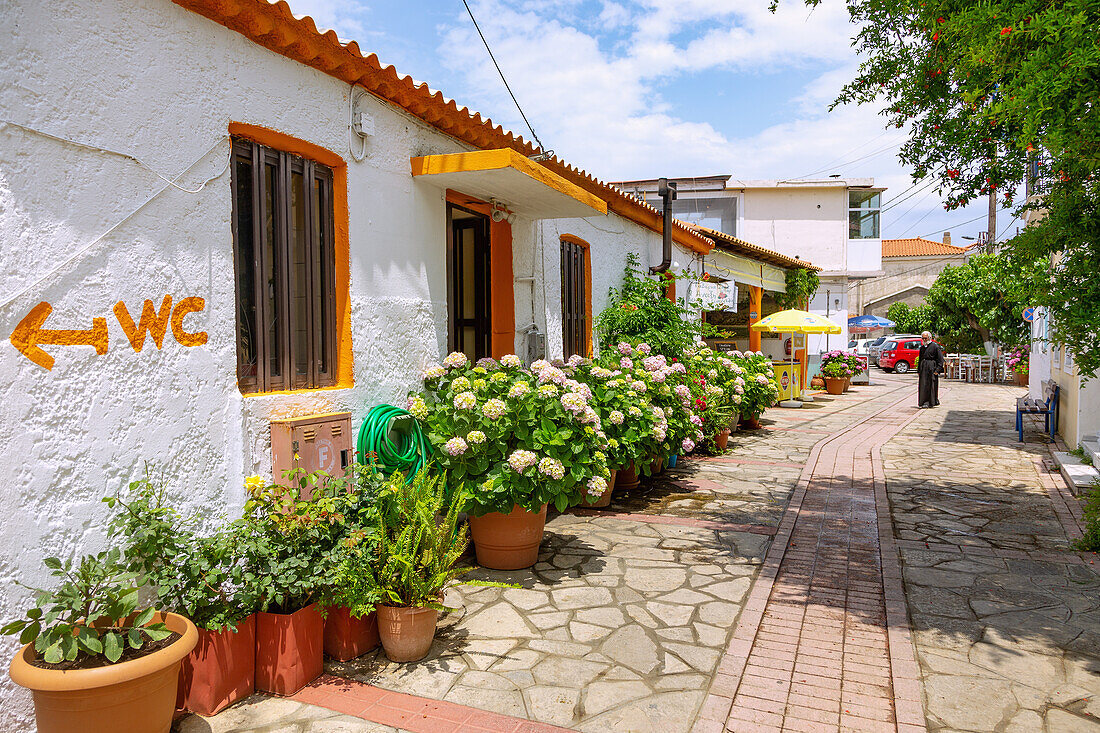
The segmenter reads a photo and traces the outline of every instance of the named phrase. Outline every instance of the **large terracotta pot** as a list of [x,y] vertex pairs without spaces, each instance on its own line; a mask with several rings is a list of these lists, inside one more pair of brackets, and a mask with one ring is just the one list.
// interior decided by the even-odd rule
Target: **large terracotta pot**
[[845,381],[843,378],[825,377],[825,384],[828,394],[833,395],[841,395],[845,390]]
[[353,617],[347,607],[332,607],[328,609],[324,630],[324,653],[340,662],[356,658],[377,647],[380,642],[376,612],[357,618]]
[[728,440],[731,432],[728,428],[723,430],[713,437],[717,448],[720,452],[726,450],[728,444]]
[[255,687],[256,634],[255,613],[238,623],[235,631],[227,627],[218,632],[198,628],[198,642],[192,652],[183,661],[179,679],[176,707],[210,717],[236,701],[253,694]]
[[1029,377],[1028,373],[1014,372],[1015,382],[1017,386],[1028,386],[1029,382]]
[[544,504],[539,512],[530,512],[517,506],[508,514],[494,512],[479,517],[469,516],[470,535],[474,544],[478,563],[486,568],[500,570],[514,570],[532,566],[537,560],[546,518],[547,508]]
[[173,613],[157,613],[152,622],[163,621],[170,630],[182,634],[180,638],[169,646],[137,659],[91,669],[61,671],[36,667],[30,664],[37,656],[32,644],[25,645],[14,657],[9,669],[11,680],[32,691],[38,733],[168,733],[171,727],[177,694],[178,677],[183,659],[194,649],[198,639],[197,630],[190,620]]
[[607,487],[599,499],[595,503],[585,505],[592,508],[604,508],[610,505],[611,498],[615,485],[617,474],[617,469],[612,469],[607,483]]
[[651,464],[651,477],[663,473],[665,465],[665,457],[655,457]]
[[615,491],[631,491],[635,489],[639,486],[639,480],[635,466],[633,461],[622,468],[618,470],[615,487]]
[[759,422],[758,416],[751,416],[742,414],[740,420],[740,426],[744,429],[760,429],[761,425]]
[[256,613],[256,677],[255,686],[257,690],[284,696],[292,695],[321,674],[323,670],[323,652],[324,620],[314,603],[293,613],[287,614],[260,612]]
[[851,378],[846,376],[843,380],[843,392],[849,391],[851,384]]
[[378,630],[382,646],[388,658],[395,662],[417,661],[425,657],[430,649],[435,635],[438,613],[436,609],[420,607],[401,607],[379,606],[377,610],[378,618]]

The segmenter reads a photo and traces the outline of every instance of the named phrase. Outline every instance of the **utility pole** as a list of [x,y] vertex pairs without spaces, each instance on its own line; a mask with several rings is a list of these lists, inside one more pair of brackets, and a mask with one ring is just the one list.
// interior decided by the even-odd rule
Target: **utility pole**
[[990,253],[994,252],[996,236],[996,220],[997,206],[996,189],[991,188],[989,194],[988,223],[988,231],[986,239],[986,250]]

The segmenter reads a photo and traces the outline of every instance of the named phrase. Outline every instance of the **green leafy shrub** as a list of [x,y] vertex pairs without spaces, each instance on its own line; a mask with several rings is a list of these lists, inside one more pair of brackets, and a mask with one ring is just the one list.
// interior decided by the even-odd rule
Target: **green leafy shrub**
[[353,463],[345,477],[335,477],[322,472],[306,473],[297,469],[288,474],[290,486],[269,483],[257,475],[246,479],[246,488],[249,493],[242,518],[231,526],[231,539],[244,561],[243,579],[248,593],[255,599],[256,610],[290,614],[320,599],[331,582],[337,558],[336,548],[349,522],[355,523],[364,502],[369,500],[360,484],[361,472],[369,470]]
[[1085,551],[1100,552],[1100,481],[1095,481],[1089,491],[1083,512],[1085,526],[1082,537],[1073,542],[1074,549]]
[[424,374],[424,393],[409,395],[409,412],[427,425],[429,438],[435,449],[434,459],[462,495],[462,508],[477,517],[490,512],[509,513],[516,505],[536,513],[546,503],[561,511],[582,501],[586,492],[593,492],[610,476],[607,467],[607,437],[600,426],[600,417],[590,405],[591,390],[548,362],[539,359],[527,371],[514,354],[503,357],[500,362],[486,358],[471,366],[463,354],[455,352]]
[[61,561],[57,558],[45,558],[44,563],[58,583],[54,590],[35,589],[35,607],[28,611],[25,618],[7,623],[0,632],[7,635],[18,634],[22,644],[33,643],[39,658],[48,664],[83,663],[101,656],[111,663],[118,662],[127,648],[139,650],[149,641],[159,641],[172,635],[163,623],[149,624],[154,615],[153,607],[140,607],[135,574],[120,564],[120,550],[113,548],[106,552],[85,556],[75,566],[71,560]]
[[255,601],[243,579],[243,566],[231,534],[222,528],[207,537],[199,533],[199,518],[195,515],[184,517],[165,503],[163,487],[157,485],[147,476],[131,483],[125,496],[120,493],[102,500],[116,512],[109,524],[110,536],[122,543],[124,565],[156,593],[158,608],[186,616],[200,628],[217,631],[227,626],[233,627],[254,610]]
[[469,544],[467,526],[458,524],[458,504],[461,497],[447,493],[445,476],[431,474],[427,468],[409,479],[395,472],[378,495],[376,509],[363,529],[378,539],[357,569],[364,574],[364,583],[373,588],[381,604],[403,607],[427,607],[445,610],[441,603],[441,595],[446,586],[473,568],[455,566]]
[[595,329],[601,344],[609,345],[624,342],[635,344],[644,342],[651,346],[654,353],[679,358],[684,350],[690,347],[702,333],[703,325],[700,320],[698,311],[666,297],[667,280],[659,280],[642,271],[637,254],[629,253],[627,259],[622,286],[620,290],[611,289],[608,304],[595,320]]

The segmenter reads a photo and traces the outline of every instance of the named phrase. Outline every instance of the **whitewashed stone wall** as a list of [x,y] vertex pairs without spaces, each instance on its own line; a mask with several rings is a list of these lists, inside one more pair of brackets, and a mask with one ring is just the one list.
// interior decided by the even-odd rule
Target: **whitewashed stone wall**
[[[354,423],[376,402],[401,403],[424,366],[441,358],[446,347],[445,205],[441,191],[410,176],[409,157],[464,150],[463,145],[370,96],[364,97],[377,126],[363,162],[354,162],[347,146],[348,85],[280,56],[165,0],[43,3],[19,0],[0,5],[0,23],[5,30],[0,57],[0,118],[95,146],[133,153],[155,170],[174,177],[194,194],[165,186],[163,180],[133,161],[0,123],[0,329],[5,339],[33,306],[44,300],[53,306],[45,328],[90,328],[94,317],[107,318],[110,347],[103,356],[86,346],[45,346],[57,361],[50,372],[31,362],[6,341],[0,348],[0,423],[7,437],[0,461],[7,488],[0,496],[0,620],[20,616],[31,594],[12,583],[45,584],[41,557],[98,551],[105,545],[102,497],[142,473],[146,460],[165,477],[174,503],[212,517],[237,515],[243,502],[242,477],[270,471],[269,419],[291,415],[351,409]],[[354,387],[306,394],[241,397],[236,381],[228,125],[231,121],[262,125],[326,148],[348,160]],[[550,353],[560,353],[560,292],[556,236],[571,232],[593,243],[593,308],[602,308],[608,287],[619,277],[627,251],[659,251],[659,236],[614,215],[586,221],[541,223],[521,220],[514,225],[515,274],[537,276],[533,317],[530,284],[516,283],[516,328],[534,320],[549,337]],[[187,330],[208,332],[206,345],[185,348],[168,335],[159,351],[150,340],[135,354],[113,316],[112,306],[123,299],[136,319],[145,298],[159,305],[164,295],[205,298],[205,310],[186,319]],[[30,698],[2,675],[0,679],[0,731],[31,728]],[[0,660],[15,653],[15,639],[0,638]],[[537,241],[543,241],[544,264],[535,263]]]

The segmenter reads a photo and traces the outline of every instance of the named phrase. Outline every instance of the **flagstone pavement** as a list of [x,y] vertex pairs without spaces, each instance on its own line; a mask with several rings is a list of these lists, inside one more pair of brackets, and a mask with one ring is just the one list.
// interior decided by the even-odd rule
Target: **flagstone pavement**
[[1080,510],[1042,460],[1050,455],[1036,430],[1025,444],[1015,442],[1012,405],[1019,388],[946,383],[940,409],[915,409],[915,378],[874,371],[872,384],[792,410],[769,410],[761,430],[734,433],[725,456],[688,460],[626,495],[616,495],[610,508],[552,515],[537,566],[517,572],[476,571],[472,577],[517,583],[517,589],[459,586],[448,591],[445,602],[458,610],[441,618],[437,640],[425,661],[391,664],[379,650],[347,663],[327,662],[325,676],[288,700],[258,694],[212,718],[186,716],[175,725],[179,733],[307,733],[582,730],[674,733],[765,730],[1100,731],[1100,582],[1092,558],[1069,551],[1069,541],[1079,530]]

